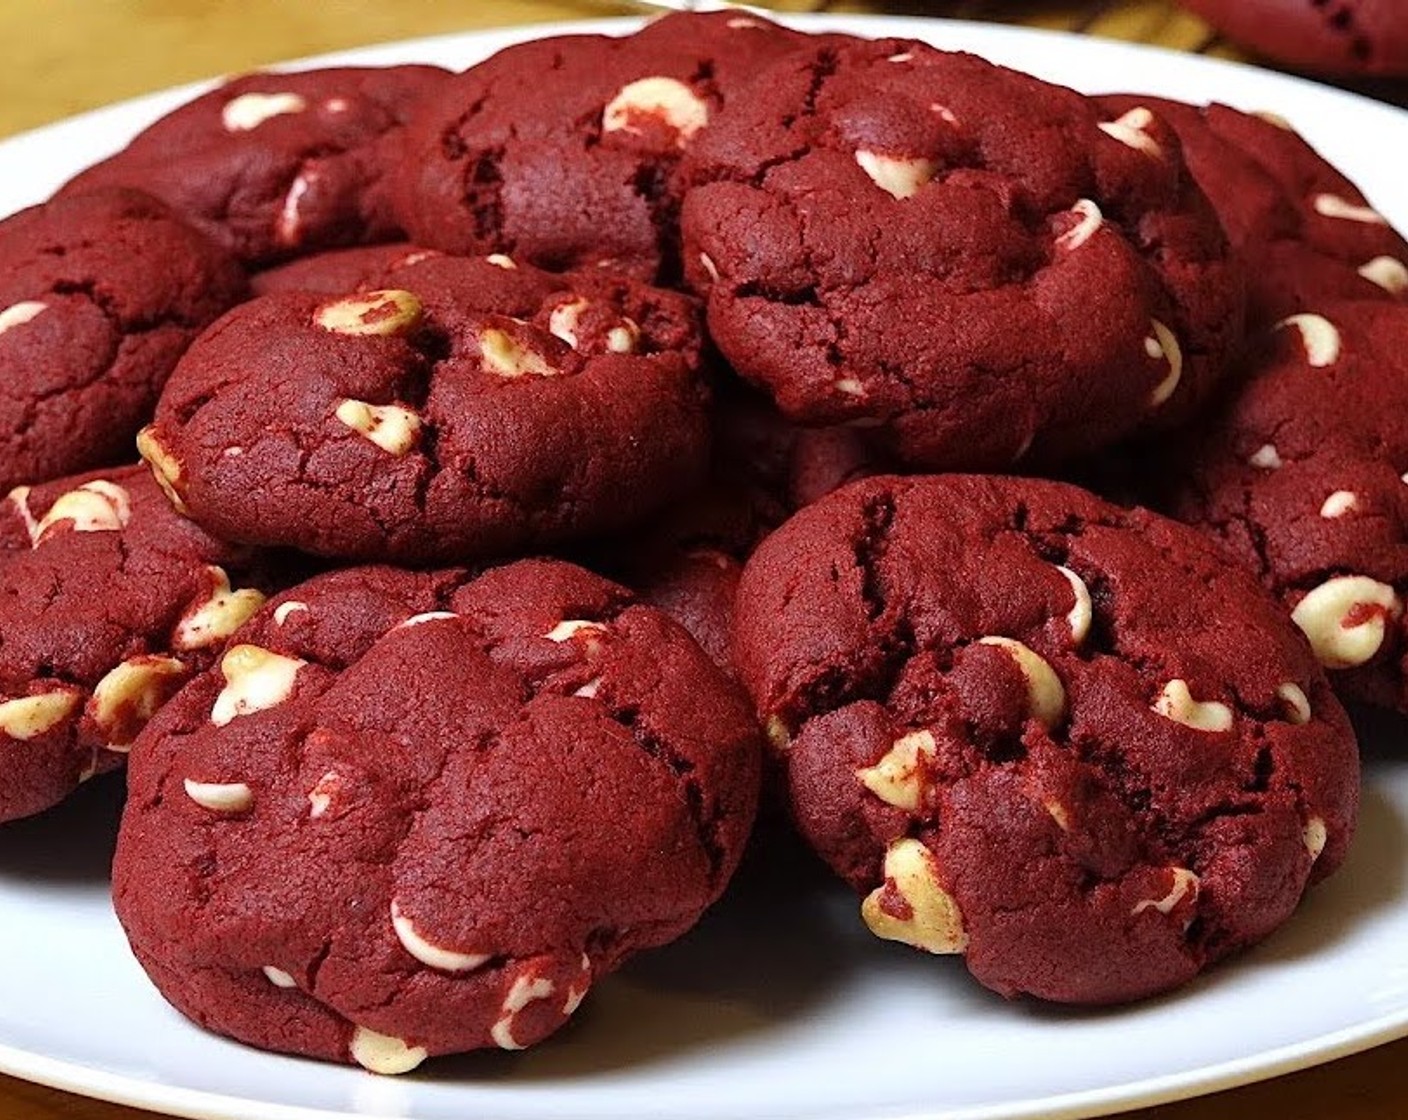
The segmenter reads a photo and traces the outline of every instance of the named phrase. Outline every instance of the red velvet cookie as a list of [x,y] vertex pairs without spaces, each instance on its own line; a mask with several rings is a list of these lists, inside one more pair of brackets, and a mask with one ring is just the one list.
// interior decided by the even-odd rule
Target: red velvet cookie
[[60,801],[86,778],[119,765],[148,717],[191,676],[209,666],[226,637],[257,609],[265,596],[253,589],[232,589],[247,573],[249,556],[212,538],[173,511],[147,470],[138,464],[13,490],[0,507],[0,822],[36,813]]
[[597,270],[557,277],[501,258],[431,256],[381,273],[378,289],[331,297],[306,291],[273,293],[241,306],[205,333],[176,370],[139,445],[184,512],[230,541],[287,545],[320,555],[421,563],[486,558],[627,526],[698,483],[706,463],[708,432],[697,364],[701,339],[692,301]]
[[1408,294],[1408,243],[1367,202],[1355,186],[1278,117],[1245,113],[1219,104],[1202,107],[1136,95],[1114,95],[1098,99],[1112,118],[1148,107],[1177,132],[1189,168],[1215,208],[1231,242],[1247,264],[1249,317],[1253,324],[1267,326],[1288,315],[1337,298],[1405,298]]
[[149,419],[162,385],[177,359],[200,329],[246,294],[246,279],[235,261],[156,200],[134,191],[104,191],[82,198],[59,199],[18,213],[0,223],[0,490],[131,458],[135,432]]
[[1145,424],[1176,424],[1206,397],[1241,334],[1242,287],[1214,215],[1186,172],[1172,131],[1146,113],[1109,123],[1086,97],[979,60],[910,41],[832,43],[792,54],[763,73],[749,97],[736,98],[686,154],[687,193],[682,220],[686,277],[708,300],[709,327],[717,346],[744,377],[767,390],[791,419],[808,425],[860,422],[883,425],[900,459],[921,468],[1050,463],[1103,446]]
[[101,185],[138,187],[160,197],[246,261],[259,263],[332,246],[391,239],[399,233],[386,192],[386,174],[401,163],[402,126],[420,99],[440,89],[450,75],[429,65],[381,68],[331,68],[295,73],[257,73],[239,77],[179,108],[153,124],[116,155],[80,174],[64,190],[77,194]]
[[1399,0],[1182,0],[1185,6],[1208,21],[1227,37],[1278,62],[1318,73],[1350,75],[1408,76],[1408,11]]
[[547,37],[509,48],[454,79],[420,112],[408,133],[407,152],[396,190],[397,215],[413,240],[459,253],[507,252],[527,262],[558,270],[607,260],[646,279],[676,274],[679,187],[674,174],[681,155],[719,111],[768,62],[808,39],[745,12],[668,15],[628,37],[585,36]]
[[630,955],[681,936],[722,892],[739,859],[753,818],[759,783],[759,736],[744,699],[678,626],[621,588],[566,563],[524,561],[472,578],[461,571],[418,574],[386,568],[349,569],[316,579],[280,597],[244,629],[217,668],[194,681],[150,723],[133,757],[127,807],[114,864],[114,903],[137,956],[168,1000],[195,1021],[253,1045],[400,1073],[435,1055],[487,1047],[522,1049],[561,1027],[592,987]]
[[251,278],[251,287],[256,295],[294,291],[310,291],[338,294],[375,287],[382,276],[396,269],[439,254],[438,250],[430,250],[402,242],[330,250],[307,256],[255,273]]
[[1169,510],[1213,534],[1281,599],[1306,634],[1341,694],[1408,713],[1408,622],[1404,616],[1404,597],[1408,592],[1408,400],[1408,307],[1384,302],[1331,303],[1290,319],[1266,337],[1244,384],[1211,416],[1196,442],[1182,449],[1166,472],[1178,488]]
[[1355,828],[1358,763],[1353,731],[1311,650],[1275,600],[1196,532],[1143,510],[1121,510],[1063,483],[976,476],[879,477],[847,486],[798,514],[763,543],[746,566],[738,593],[734,639],[738,666],[785,769],[791,810],[808,842],[865,898],[861,915],[875,934],[935,953],[962,953],[973,976],[999,993],[1075,1003],[1107,1003],[1147,996],[1181,984],[1221,957],[1263,938],[1289,917],[1307,885],[1338,867]]

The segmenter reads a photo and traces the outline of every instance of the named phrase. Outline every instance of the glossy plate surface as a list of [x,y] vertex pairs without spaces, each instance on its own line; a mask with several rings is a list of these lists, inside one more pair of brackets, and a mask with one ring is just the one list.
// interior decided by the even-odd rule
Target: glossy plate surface
[[[165,1006],[132,959],[108,903],[106,870],[121,778],[101,781],[49,816],[0,828],[0,1071],[100,1097],[193,1117],[299,1120],[345,1115],[454,1120],[786,1118],[796,1120],[871,1120],[1088,1116],[1222,1088],[1319,1062],[1408,1033],[1408,724],[1378,718],[1365,725],[1366,781],[1360,834],[1348,863],[1271,942],[1172,997],[1111,1013],[1074,1013],[1004,1002],[976,987],[958,961],[932,959],[871,939],[859,922],[856,902],[800,860],[782,860],[749,876],[694,934],[599,986],[569,1029],[535,1051],[435,1061],[412,1078],[394,1079],[259,1053],[203,1033]],[[976,24],[836,16],[802,26],[926,39],[942,47],[963,48],[1091,92],[1131,89],[1277,111],[1353,175],[1393,222],[1408,229],[1408,202],[1392,152],[1408,151],[1408,113],[1271,73],[1140,47]],[[183,89],[105,109],[0,144],[0,214],[41,199],[81,166],[113,151],[135,130],[191,93]],[[316,63],[435,62],[458,69],[533,30],[430,39],[327,56]]]

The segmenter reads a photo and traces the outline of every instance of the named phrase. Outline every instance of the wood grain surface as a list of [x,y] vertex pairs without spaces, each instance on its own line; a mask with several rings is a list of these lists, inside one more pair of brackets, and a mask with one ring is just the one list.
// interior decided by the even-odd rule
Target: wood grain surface
[[[203,0],[0,0],[0,136],[38,126],[91,107],[187,81],[326,51],[417,36],[495,26],[638,13],[642,5],[581,0]],[[1307,1071],[1204,1098],[1125,1114],[1143,1120],[1402,1120],[1408,1116],[1408,1044],[1407,1040]],[[1228,58],[1243,57],[1202,23],[1167,0],[955,0],[944,2],[873,3],[778,0],[776,9],[926,14],[1009,22],[1151,43]],[[90,1100],[0,1076],[0,1120],[151,1120],[153,1114]],[[1375,87],[1367,92],[1401,100],[1403,88]]]

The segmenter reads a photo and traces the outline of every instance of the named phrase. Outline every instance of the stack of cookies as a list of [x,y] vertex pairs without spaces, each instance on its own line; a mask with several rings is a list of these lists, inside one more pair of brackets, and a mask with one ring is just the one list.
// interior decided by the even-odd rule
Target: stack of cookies
[[806,35],[733,12],[668,17],[626,37],[548,37],[509,49],[458,75],[420,66],[251,75],[197,98],[37,207],[0,223],[1,474],[11,490],[0,517],[0,820],[43,812],[94,774],[126,764],[128,798],[114,864],[114,902],[135,954],[167,1000],[199,1024],[254,1045],[400,1074],[434,1054],[528,1046],[559,1029],[595,985],[631,955],[680,937],[728,887],[762,801],[775,804],[858,898],[858,916],[879,938],[964,960],[978,982],[1005,996],[1099,1005],[1163,993],[1271,933],[1344,857],[1355,828],[1359,756],[1340,696],[1407,712],[1408,405],[1408,244],[1282,121],[1125,95],[1096,99],[921,42]]

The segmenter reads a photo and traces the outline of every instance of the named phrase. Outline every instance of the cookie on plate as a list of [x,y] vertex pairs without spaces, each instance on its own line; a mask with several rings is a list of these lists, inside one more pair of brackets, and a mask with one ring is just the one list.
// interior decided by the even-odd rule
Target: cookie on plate
[[135,953],[166,998],[198,1023],[257,1046],[400,1073],[433,1055],[490,1047],[520,1050],[560,1028],[593,986],[632,954],[681,936],[722,892],[742,853],[758,795],[760,738],[744,698],[679,627],[620,587],[561,562],[522,561],[473,578],[462,572],[411,573],[387,568],[347,569],[301,585],[274,601],[241,632],[217,668],[194,681],[150,723],[135,752],[114,869],[114,901]]
[[144,466],[133,465],[13,490],[0,506],[0,822],[30,815],[56,804],[88,777],[119,766],[145,721],[189,678],[209,666],[225,639],[264,602],[261,591],[241,585],[250,568],[250,555],[216,540],[174,512]]
[[1310,641],[1341,695],[1408,713],[1408,624],[1403,611],[1408,591],[1408,369],[1408,307],[1382,302],[1332,302],[1291,318],[1264,337],[1244,383],[1209,416],[1197,439],[1177,449],[1161,473],[1174,484],[1167,506],[1172,514],[1209,532],[1281,599]]
[[134,191],[107,190],[81,198],[60,199],[19,212],[0,224],[0,492],[22,483],[51,479],[99,465],[130,460],[136,431],[149,419],[166,376],[200,329],[247,294],[246,276],[233,259],[155,199]]
[[1247,264],[1249,319],[1253,327],[1268,326],[1286,316],[1332,299],[1408,298],[1408,243],[1366,200],[1359,189],[1275,114],[1245,113],[1218,103],[1202,107],[1139,95],[1113,95],[1098,99],[1113,119],[1142,109],[1151,110],[1177,132],[1188,167],[1214,206],[1232,244]]
[[376,289],[343,294],[276,292],[244,304],[207,331],[179,365],[138,444],[182,510],[225,540],[291,546],[316,555],[418,563],[462,561],[512,553],[630,525],[696,484],[703,475],[708,443],[705,396],[698,370],[701,336],[692,300],[595,269],[558,277],[507,259],[431,256],[382,272]]
[[1408,12],[1398,0],[1183,0],[1183,4],[1237,43],[1281,63],[1318,73],[1347,75],[1408,76]]
[[1145,511],[1119,509],[1064,483],[980,476],[879,477],[849,485],[796,515],[759,547],[744,571],[736,602],[734,648],[741,679],[753,697],[785,774],[790,808],[806,840],[865,898],[860,913],[874,934],[938,954],[962,954],[977,980],[1004,995],[1095,1005],[1147,996],[1184,983],[1214,961],[1263,938],[1289,917],[1307,884],[1333,872],[1345,854],[1356,820],[1358,763],[1354,733],[1310,648],[1276,601],[1197,532]]
[[710,335],[742,376],[769,392],[789,419],[808,425],[860,422],[879,426],[910,466],[940,468],[1048,464],[1102,447],[1141,426],[1177,424],[1207,396],[1241,335],[1242,287],[1215,216],[1187,173],[1173,132],[1147,113],[1108,123],[1093,101],[965,54],[944,53],[919,42],[835,42],[794,52],[761,75],[751,97],[735,99],[689,149],[683,171],[690,184],[682,214],[685,276],[707,300]]
[[593,35],[545,37],[506,49],[449,82],[413,120],[396,189],[397,216],[414,241],[460,253],[507,252],[527,262],[556,270],[608,261],[647,280],[677,274],[678,161],[714,116],[770,61],[808,39],[747,12],[672,14],[622,38]]
[[402,127],[419,100],[440,88],[450,74],[431,65],[378,68],[328,68],[295,73],[258,73],[241,76],[173,111],[142,132],[124,150],[80,174],[63,190],[79,194],[98,186],[136,187],[157,195],[248,263],[257,264],[333,246],[393,239],[400,231],[391,213],[386,178],[401,161]]

